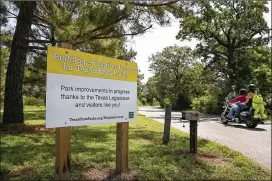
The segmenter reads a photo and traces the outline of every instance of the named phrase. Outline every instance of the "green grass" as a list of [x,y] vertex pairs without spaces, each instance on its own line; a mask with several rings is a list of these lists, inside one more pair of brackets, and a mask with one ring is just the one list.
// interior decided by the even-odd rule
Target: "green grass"
[[[199,139],[198,144],[199,155],[195,156],[187,153],[189,146],[189,135],[171,127],[171,142],[167,145],[161,144],[162,140],[163,124],[157,122],[143,116],[139,115],[137,121],[130,123],[129,132],[129,163],[131,178],[142,180],[212,180],[217,180],[221,179],[228,180],[270,180],[271,174],[238,152],[232,150],[222,145],[203,139]],[[0,181],[4,178],[12,180],[50,180],[54,178],[55,150],[55,137],[54,129],[44,132],[33,132],[25,131],[22,133],[6,134],[1,129],[1,147],[0,151],[1,157],[1,176]],[[108,124],[106,125],[100,125],[77,127],[72,128],[71,152],[72,158],[72,179],[77,180],[86,178],[93,179],[94,171],[107,175],[109,170],[113,171],[115,167],[115,154],[116,124]],[[26,124],[30,126],[44,126],[44,110],[26,111]]]
[[45,108],[45,106],[24,106],[24,110],[44,110]]
[[[26,105],[25,107],[24,105],[24,111],[35,110],[45,110],[45,106],[30,106]],[[1,108],[1,113],[3,110],[3,105]]]

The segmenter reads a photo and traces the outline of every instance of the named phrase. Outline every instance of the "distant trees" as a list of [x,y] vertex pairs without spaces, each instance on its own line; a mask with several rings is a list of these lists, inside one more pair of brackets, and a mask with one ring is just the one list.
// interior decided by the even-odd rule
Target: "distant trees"
[[202,1],[197,3],[188,3],[192,6],[187,9],[183,9],[174,13],[176,17],[180,19],[180,30],[177,36],[178,39],[182,40],[194,38],[200,41],[196,49],[205,66],[216,72],[216,75],[221,78],[228,80],[228,85],[240,85],[242,75],[249,70],[249,66],[247,62],[247,58],[242,56],[247,52],[261,46],[266,46],[268,43],[268,26],[262,14],[269,11],[268,7],[266,6],[267,2],[262,1]]

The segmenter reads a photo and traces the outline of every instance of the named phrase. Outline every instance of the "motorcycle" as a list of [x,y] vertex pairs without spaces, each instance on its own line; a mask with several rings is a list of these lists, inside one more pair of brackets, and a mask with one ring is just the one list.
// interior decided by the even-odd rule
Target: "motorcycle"
[[256,128],[258,124],[262,124],[264,123],[262,119],[258,118],[259,119],[256,119],[253,117],[254,113],[254,109],[250,108],[248,108],[240,110],[240,113],[238,117],[235,116],[232,120],[226,118],[226,117],[230,111],[231,107],[232,107],[233,103],[229,103],[226,99],[226,102],[224,106],[223,105],[224,110],[221,115],[221,122],[224,124],[228,124],[228,122],[234,122],[242,124],[245,123],[248,128]]

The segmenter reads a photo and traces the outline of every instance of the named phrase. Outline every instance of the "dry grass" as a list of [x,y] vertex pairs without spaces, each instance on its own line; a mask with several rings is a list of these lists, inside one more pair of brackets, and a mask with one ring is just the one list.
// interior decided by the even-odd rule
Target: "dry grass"
[[92,168],[88,169],[87,169],[85,173],[81,179],[79,180],[103,180],[114,181],[121,180],[128,181],[132,181],[136,180],[137,171],[134,169],[130,169],[127,173],[117,174],[115,172],[115,168],[105,168],[101,169]]

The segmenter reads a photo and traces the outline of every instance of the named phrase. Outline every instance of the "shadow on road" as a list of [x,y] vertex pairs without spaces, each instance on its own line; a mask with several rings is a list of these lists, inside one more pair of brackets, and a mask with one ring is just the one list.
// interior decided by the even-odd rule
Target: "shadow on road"
[[[163,116],[150,116],[151,119],[160,119],[164,120],[166,118]],[[180,117],[172,117],[171,120],[180,120]]]
[[229,124],[226,126],[228,126],[241,129],[245,129],[251,131],[268,131],[266,129],[260,128],[256,127],[258,128],[249,128],[244,125],[233,125]]
[[139,109],[138,111],[151,112],[165,112],[159,109],[147,109],[149,110],[143,109]]
[[[220,123],[221,122],[220,119],[216,118],[200,118],[198,122],[198,123],[203,122],[216,122]],[[188,120],[184,120],[180,121],[180,118],[180,117],[177,119],[173,119],[175,120],[179,120],[179,121],[175,121],[173,122],[172,120],[172,123],[188,123],[189,121]]]

